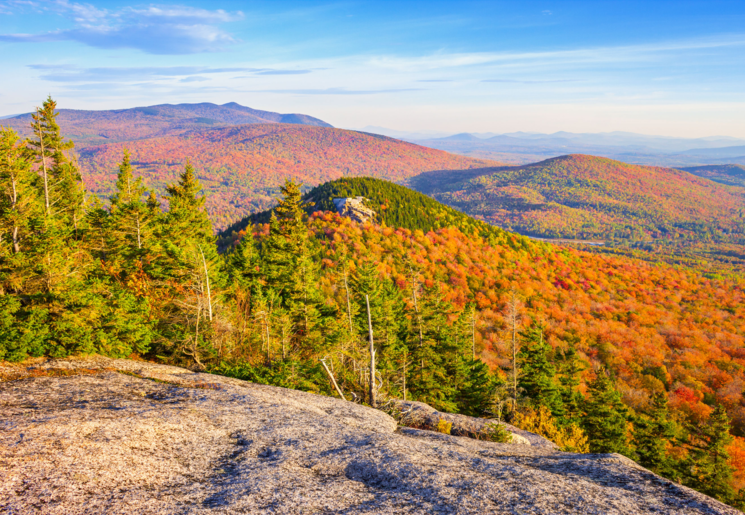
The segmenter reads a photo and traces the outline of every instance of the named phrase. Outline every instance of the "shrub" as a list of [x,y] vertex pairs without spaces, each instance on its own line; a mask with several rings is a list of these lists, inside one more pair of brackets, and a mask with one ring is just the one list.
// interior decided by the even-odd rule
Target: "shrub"
[[452,427],[452,423],[442,418],[438,420],[437,431],[444,434],[451,434]]
[[555,443],[561,450],[566,452],[585,453],[589,452],[589,444],[588,439],[583,430],[575,424],[571,424],[563,427],[560,426],[547,407],[542,406],[537,411],[531,408],[526,408],[516,414],[513,421],[514,425],[521,429],[535,433],[548,439]]
[[512,435],[502,424],[494,422],[485,424],[479,436],[479,439],[485,440],[498,443],[508,443],[512,442]]

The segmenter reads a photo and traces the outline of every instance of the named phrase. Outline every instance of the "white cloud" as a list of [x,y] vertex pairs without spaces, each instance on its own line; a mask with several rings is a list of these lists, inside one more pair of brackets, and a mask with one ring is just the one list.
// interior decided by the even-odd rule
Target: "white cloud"
[[88,4],[77,3],[66,0],[57,0],[53,2],[7,2],[2,5],[6,10],[32,8],[43,12],[59,14],[74,23],[74,28],[57,30],[35,34],[0,34],[0,41],[17,42],[43,42],[68,40],[77,41],[97,48],[132,48],[154,54],[185,54],[218,51],[236,42],[229,34],[220,28],[219,24],[241,20],[245,16],[239,11],[231,13],[221,10],[208,10],[184,6],[150,6],[146,8],[127,7],[117,10],[100,9]]

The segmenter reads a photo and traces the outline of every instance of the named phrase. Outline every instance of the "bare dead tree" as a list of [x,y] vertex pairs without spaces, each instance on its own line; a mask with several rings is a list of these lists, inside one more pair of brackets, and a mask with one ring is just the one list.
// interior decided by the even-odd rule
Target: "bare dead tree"
[[376,378],[375,355],[374,341],[370,307],[369,296],[365,295],[367,313],[368,323],[370,354],[369,391],[370,404],[374,409],[376,406]]
[[346,400],[339,386],[338,385],[332,372],[328,367],[325,360],[328,358],[322,358],[320,361],[329,377],[336,391],[342,400]]
[[518,367],[517,358],[519,343],[517,336],[518,328],[521,318],[521,303],[517,296],[517,292],[513,289],[507,302],[505,309],[505,319],[510,335],[512,360],[512,406],[513,412],[516,411],[517,403],[517,389]]

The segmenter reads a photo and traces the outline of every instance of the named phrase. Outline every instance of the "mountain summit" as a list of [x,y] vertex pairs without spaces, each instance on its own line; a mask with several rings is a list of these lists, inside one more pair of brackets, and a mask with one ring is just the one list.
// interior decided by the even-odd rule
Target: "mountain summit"
[[[330,127],[331,125],[319,119],[303,114],[285,114],[253,109],[234,102],[218,105],[206,102],[193,104],[165,104],[116,110],[89,111],[83,110],[61,109],[57,120],[64,133],[74,140],[78,149],[107,143],[178,134],[191,130],[226,126],[250,124],[271,124],[280,123]],[[31,112],[3,120],[2,125],[11,127],[24,136],[30,136]]]

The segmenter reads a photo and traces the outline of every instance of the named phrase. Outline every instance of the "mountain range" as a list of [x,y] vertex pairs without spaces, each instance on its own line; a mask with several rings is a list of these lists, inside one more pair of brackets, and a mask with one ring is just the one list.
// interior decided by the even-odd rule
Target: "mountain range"
[[680,170],[627,164],[605,158],[583,155],[568,155],[518,167],[509,166],[454,173],[443,171],[427,172],[407,180],[412,187],[462,211],[502,227],[529,235],[550,238],[609,239],[633,239],[672,238],[704,232],[718,234],[745,233],[745,190],[725,186]]
[[[78,149],[107,143],[127,141],[182,133],[187,131],[233,125],[279,123],[331,127],[328,123],[305,114],[283,114],[253,109],[231,102],[220,106],[212,103],[182,104],[174,105],[166,104],[126,109],[97,111],[60,109],[57,120],[64,134],[75,142]],[[30,127],[32,112],[4,119],[2,125],[11,127],[23,136],[30,136],[31,131]]]
[[175,181],[188,159],[194,164],[207,197],[207,208],[216,228],[221,229],[247,214],[267,208],[273,204],[280,185],[287,179],[294,179],[308,188],[339,177],[370,176],[399,181],[426,171],[449,169],[467,169],[494,165],[499,163],[456,155],[381,136],[318,126],[274,124],[252,124],[193,131],[82,148],[80,160],[89,191],[105,199],[112,194],[111,186],[124,150],[128,149],[133,164],[147,186],[162,194],[166,184]]
[[727,163],[745,164],[745,140],[722,136],[692,139],[653,136],[624,132],[615,132],[592,134],[583,134],[564,132],[545,134],[516,132],[497,135],[462,133],[440,138],[403,138],[426,146],[474,157],[493,159],[516,164],[522,164],[560,155],[581,153],[607,157],[631,163],[673,167]]

